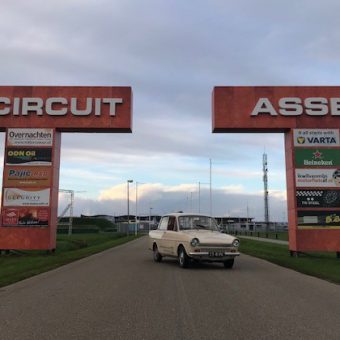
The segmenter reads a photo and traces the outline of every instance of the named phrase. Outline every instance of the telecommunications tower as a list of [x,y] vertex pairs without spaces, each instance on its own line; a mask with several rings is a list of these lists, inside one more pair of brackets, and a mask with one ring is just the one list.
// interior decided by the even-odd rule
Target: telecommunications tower
[[266,228],[266,232],[270,231],[269,230],[269,214],[268,195],[268,172],[267,159],[267,155],[265,152],[263,155],[263,172],[264,192],[264,216]]

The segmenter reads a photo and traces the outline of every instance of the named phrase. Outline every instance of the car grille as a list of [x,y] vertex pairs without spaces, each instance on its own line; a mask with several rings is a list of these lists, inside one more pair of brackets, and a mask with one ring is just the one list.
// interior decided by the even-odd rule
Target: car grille
[[209,248],[213,248],[215,251],[215,248],[227,249],[233,247],[232,244],[214,244],[200,243],[200,247]]
[[200,247],[200,251],[203,252],[208,252],[212,251],[217,252],[227,252],[231,251],[231,248],[223,247],[224,248],[218,247]]

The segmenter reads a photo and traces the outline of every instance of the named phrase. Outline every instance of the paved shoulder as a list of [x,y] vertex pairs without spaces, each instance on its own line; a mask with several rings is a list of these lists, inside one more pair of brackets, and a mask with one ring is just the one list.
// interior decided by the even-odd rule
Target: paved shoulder
[[4,288],[0,292],[0,318],[1,340],[58,339],[199,339],[338,339],[340,328],[338,317],[340,313],[340,291],[339,286],[283,268],[261,260],[244,255],[237,258],[234,269],[226,270],[219,264],[196,265],[186,270],[180,269],[175,259],[165,259],[160,263],[153,263],[151,252],[147,250],[147,239],[143,238],[52,271]]

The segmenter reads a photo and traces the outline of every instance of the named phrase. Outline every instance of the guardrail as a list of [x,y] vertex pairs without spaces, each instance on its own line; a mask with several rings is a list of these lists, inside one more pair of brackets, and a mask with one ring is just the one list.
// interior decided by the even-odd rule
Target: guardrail
[[283,240],[288,241],[288,232],[266,232],[250,231],[230,230],[232,231],[227,231],[227,233],[233,235],[238,236],[236,235],[244,236],[248,236],[262,238],[267,238],[272,239]]

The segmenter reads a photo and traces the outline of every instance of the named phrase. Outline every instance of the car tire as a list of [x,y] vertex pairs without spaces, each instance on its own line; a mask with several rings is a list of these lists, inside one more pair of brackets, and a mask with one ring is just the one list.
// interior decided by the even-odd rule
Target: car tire
[[224,268],[228,268],[229,269],[233,267],[234,263],[234,259],[231,259],[227,260],[223,262],[224,266]]
[[155,262],[161,262],[162,260],[162,255],[159,253],[157,245],[155,244],[153,247],[153,258]]
[[178,256],[179,266],[182,268],[187,268],[189,265],[189,258],[186,253],[185,248],[182,246],[181,246],[178,251]]

